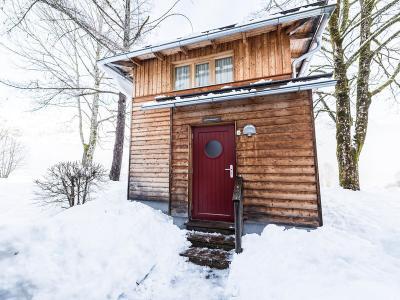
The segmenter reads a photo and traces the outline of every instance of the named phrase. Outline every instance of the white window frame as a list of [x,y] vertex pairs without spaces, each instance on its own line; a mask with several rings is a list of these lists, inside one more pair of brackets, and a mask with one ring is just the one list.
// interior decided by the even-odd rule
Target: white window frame
[[[172,83],[173,91],[179,91],[175,89],[175,77],[176,71],[174,70],[178,67],[189,66],[191,79],[190,80],[190,86],[188,89],[198,88],[216,85],[216,79],[215,60],[230,57],[232,57],[232,82],[236,81],[235,80],[235,75],[234,58],[233,51],[229,51],[220,53],[203,57],[186,60],[181,61],[173,63],[172,72],[173,74],[172,79]],[[209,84],[205,86],[196,86],[196,80],[195,75],[196,65],[202,64],[207,63],[209,64]],[[220,84],[225,84],[229,82],[227,82]]]

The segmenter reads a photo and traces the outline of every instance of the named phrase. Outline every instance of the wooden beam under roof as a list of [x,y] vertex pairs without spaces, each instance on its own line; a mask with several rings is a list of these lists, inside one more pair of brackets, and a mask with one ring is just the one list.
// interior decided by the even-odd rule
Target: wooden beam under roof
[[247,45],[248,40],[247,42],[247,36],[245,31],[244,33],[243,31],[242,36],[243,43]]
[[183,52],[187,57],[188,53],[188,48],[186,46],[182,46],[179,48],[181,52]]
[[135,65],[140,67],[142,65],[142,61],[137,58],[133,57],[134,58],[130,58],[130,61]]
[[135,65],[130,61],[117,61],[112,63],[115,65],[117,65],[129,68],[131,68]]
[[311,32],[307,33],[296,33],[292,35],[291,35],[288,37],[292,40],[299,40],[310,39],[312,38],[314,34]]
[[210,42],[212,46],[213,49],[215,50],[217,47],[217,43],[215,39],[211,39],[213,40],[210,40]]
[[305,25],[309,22],[313,20],[312,18],[307,18],[309,19],[303,19],[298,21],[294,23],[286,29],[286,33],[289,33],[287,34],[292,35],[298,31]]
[[164,61],[165,59],[165,55],[160,52],[155,52],[153,53],[155,57],[161,61]]

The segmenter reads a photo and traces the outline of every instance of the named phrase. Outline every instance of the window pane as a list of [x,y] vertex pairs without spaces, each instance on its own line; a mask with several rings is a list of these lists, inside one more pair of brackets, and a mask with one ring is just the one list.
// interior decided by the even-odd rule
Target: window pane
[[176,67],[175,70],[175,90],[179,90],[186,89],[190,88],[190,66],[184,66],[180,67]]
[[234,81],[233,80],[233,70],[232,57],[226,57],[228,58],[217,59],[215,62],[216,83],[217,84]]
[[196,65],[196,69],[195,76],[196,86],[205,86],[209,84],[209,64],[207,63],[203,63],[205,64],[200,64]]
[[222,145],[219,141],[215,140],[211,140],[207,142],[207,143],[204,150],[206,155],[210,158],[216,158],[220,156],[223,150],[223,146]]

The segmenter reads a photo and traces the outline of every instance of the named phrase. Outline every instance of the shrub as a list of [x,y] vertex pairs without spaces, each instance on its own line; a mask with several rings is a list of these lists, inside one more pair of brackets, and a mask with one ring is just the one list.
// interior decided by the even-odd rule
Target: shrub
[[18,167],[22,164],[23,158],[23,149],[22,145],[18,142],[8,130],[4,129],[0,129],[0,178],[8,178],[11,173]]
[[41,200],[41,204],[60,204],[64,208],[68,208],[85,203],[91,199],[91,195],[95,188],[106,181],[106,170],[101,165],[97,164],[83,165],[79,162],[70,162],[61,162],[49,168],[45,177],[41,180],[34,181],[39,188],[37,194]]

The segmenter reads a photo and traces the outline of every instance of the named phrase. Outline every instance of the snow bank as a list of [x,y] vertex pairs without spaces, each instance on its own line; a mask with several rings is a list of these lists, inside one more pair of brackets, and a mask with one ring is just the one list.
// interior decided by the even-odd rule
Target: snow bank
[[209,290],[214,287],[214,280],[203,280],[208,272],[187,263],[178,255],[186,245],[185,232],[178,229],[169,217],[144,205],[134,202],[129,202],[118,196],[118,191],[126,191],[119,185],[100,199],[65,211],[35,224],[0,224],[0,299],[80,299],[204,299],[216,293]]
[[291,229],[275,226],[268,226],[261,235],[248,235],[244,237],[244,252],[233,259],[227,285],[227,293],[237,299],[393,299],[397,299],[400,292],[400,190],[368,192],[354,192],[337,189],[323,190],[323,200],[324,226],[316,230]]
[[400,189],[385,189],[372,191],[354,192],[332,189],[323,190],[322,200],[323,204],[324,226],[315,230],[293,229],[271,225],[266,228],[261,236],[254,234],[244,236],[244,253],[234,256],[230,271],[213,271],[188,263],[178,255],[187,245],[184,232],[173,225],[169,217],[142,204],[126,201],[126,183],[110,184],[92,202],[60,213],[53,210],[44,211],[32,204],[32,187],[30,181],[0,180],[0,299],[70,300],[127,299],[166,299],[246,299],[397,299],[400,292]]

